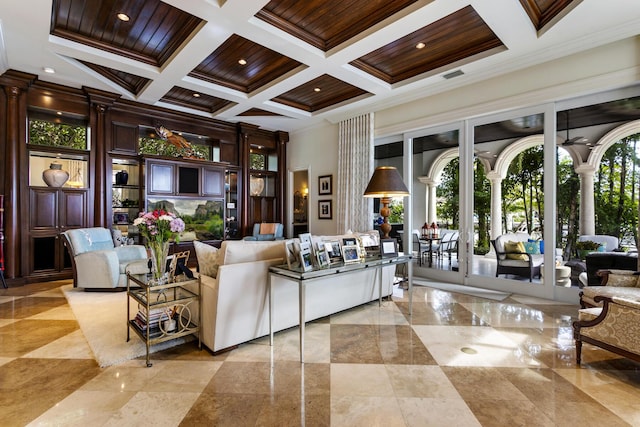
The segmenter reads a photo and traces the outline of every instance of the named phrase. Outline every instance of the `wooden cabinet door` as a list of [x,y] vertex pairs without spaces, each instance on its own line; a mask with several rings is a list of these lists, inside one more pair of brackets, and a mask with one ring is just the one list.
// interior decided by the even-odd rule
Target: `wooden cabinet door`
[[175,168],[174,164],[164,163],[149,162],[147,169],[148,176],[147,183],[148,192],[151,194],[173,194],[175,191]]
[[202,195],[210,197],[224,197],[224,170],[220,169],[208,168],[204,167],[206,168],[202,168]]
[[86,216],[86,191],[80,190],[62,190],[60,196],[62,200],[61,201],[60,225],[62,229],[75,228],[85,228],[87,223]]
[[50,229],[54,230],[58,228],[58,189],[54,188],[32,188],[30,191],[30,229],[35,230]]

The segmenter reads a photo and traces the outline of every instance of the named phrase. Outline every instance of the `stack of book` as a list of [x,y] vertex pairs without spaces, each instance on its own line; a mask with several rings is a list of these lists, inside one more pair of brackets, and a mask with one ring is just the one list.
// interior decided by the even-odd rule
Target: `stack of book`
[[139,330],[146,336],[148,330],[150,338],[158,337],[158,336],[163,335],[159,325],[160,322],[169,319],[165,308],[157,308],[151,309],[147,315],[146,309],[141,307],[136,316],[131,322]]

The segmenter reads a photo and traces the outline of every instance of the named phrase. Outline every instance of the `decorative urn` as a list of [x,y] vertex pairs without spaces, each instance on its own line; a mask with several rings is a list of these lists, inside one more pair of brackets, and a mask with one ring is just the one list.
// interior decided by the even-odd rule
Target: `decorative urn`
[[43,171],[42,177],[45,183],[50,187],[62,187],[66,183],[69,178],[69,173],[62,169],[62,164],[56,162],[50,163],[50,168]]

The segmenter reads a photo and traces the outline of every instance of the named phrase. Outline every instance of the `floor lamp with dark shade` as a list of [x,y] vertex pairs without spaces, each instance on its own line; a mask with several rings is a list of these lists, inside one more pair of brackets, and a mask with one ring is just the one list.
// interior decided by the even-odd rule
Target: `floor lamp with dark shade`
[[410,194],[402,179],[401,175],[395,167],[385,166],[381,166],[376,168],[372,176],[364,193],[364,197],[376,198],[380,198],[382,206],[380,210],[380,214],[383,218],[383,223],[379,226],[383,234],[382,238],[387,239],[392,228],[388,221],[390,213],[389,205],[393,197],[404,197]]

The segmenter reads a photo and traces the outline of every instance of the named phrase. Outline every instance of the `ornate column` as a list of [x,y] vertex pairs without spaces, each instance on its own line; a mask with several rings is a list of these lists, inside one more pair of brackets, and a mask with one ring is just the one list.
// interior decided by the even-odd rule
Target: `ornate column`
[[29,218],[20,209],[22,201],[20,192],[22,183],[27,184],[27,173],[21,170],[20,154],[22,150],[26,157],[26,91],[37,76],[11,70],[0,76],[0,83],[4,88],[6,103],[4,122],[4,152],[2,166],[4,170],[4,205],[5,269],[4,274],[7,279],[13,279],[20,275],[22,268],[21,260],[26,250],[26,236],[24,243],[21,237],[22,217]]
[[287,187],[286,182],[287,178],[286,167],[287,169],[286,145],[289,141],[289,137],[288,133],[280,131],[275,132],[277,158],[278,164],[278,188],[279,192],[278,196],[278,205],[279,211],[277,217],[282,224],[285,224],[286,203],[288,199],[286,196],[287,192]]
[[418,177],[420,182],[426,185],[425,196],[425,205],[426,209],[424,221],[417,221],[418,228],[422,227],[424,222],[430,224],[437,221],[437,198],[436,193],[438,182],[429,177]]
[[[490,209],[491,221],[490,238],[493,240],[502,234],[502,207],[501,203],[502,199],[501,189],[502,177],[496,171],[492,171],[486,174],[491,184],[491,202]],[[492,244],[491,246],[490,244],[489,251],[484,257],[491,258],[495,258],[495,251]]]
[[110,199],[107,204],[107,196],[109,193],[107,189],[111,184],[111,177],[106,175],[110,168],[106,165],[109,160],[107,153],[110,148],[109,142],[110,138],[110,128],[108,118],[108,109],[114,103],[118,96],[110,93],[93,89],[85,88],[85,91],[88,95],[91,107],[90,116],[90,125],[92,130],[91,139],[91,152],[94,154],[92,164],[94,183],[92,190],[94,194],[94,226],[106,226],[108,222],[107,215],[107,210],[110,209]]
[[502,234],[502,208],[501,204],[502,198],[501,189],[502,177],[496,172],[492,171],[487,174],[487,178],[490,180],[491,186],[491,204],[490,208],[491,216],[491,225],[490,236],[492,240],[495,239]]
[[595,167],[588,164],[582,164],[575,168],[576,173],[578,173],[580,180],[580,202],[579,233],[580,235],[591,234],[595,234],[595,216],[594,181]]

